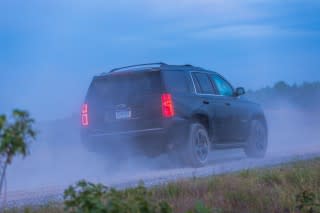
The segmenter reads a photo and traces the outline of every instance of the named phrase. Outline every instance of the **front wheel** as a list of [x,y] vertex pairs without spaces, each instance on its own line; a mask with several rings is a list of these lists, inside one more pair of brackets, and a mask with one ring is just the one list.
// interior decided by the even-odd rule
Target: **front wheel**
[[259,120],[253,120],[251,124],[251,126],[250,135],[248,139],[247,144],[244,150],[246,155],[249,157],[260,158],[264,157],[266,153],[268,145],[268,135],[266,126]]

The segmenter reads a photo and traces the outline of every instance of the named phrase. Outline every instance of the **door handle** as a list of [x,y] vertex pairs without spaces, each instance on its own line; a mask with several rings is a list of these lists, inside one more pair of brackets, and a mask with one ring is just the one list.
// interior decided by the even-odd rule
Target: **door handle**
[[231,104],[227,102],[227,103],[224,104],[227,106],[231,106]]
[[209,104],[210,102],[206,100],[203,100],[203,104]]

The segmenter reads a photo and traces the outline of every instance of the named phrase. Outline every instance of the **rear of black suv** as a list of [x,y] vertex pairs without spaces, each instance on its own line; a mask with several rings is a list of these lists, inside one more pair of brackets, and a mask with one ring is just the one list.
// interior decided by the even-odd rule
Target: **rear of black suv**
[[[121,155],[127,154],[121,152],[126,146],[133,150],[151,156],[155,156],[167,151],[173,139],[178,137],[179,133],[188,131],[188,121],[179,116],[179,108],[175,108],[174,95],[171,91],[176,87],[171,85],[174,83],[174,79],[170,78],[170,74],[166,73],[163,69],[157,68],[148,68],[137,70],[128,70],[116,72],[94,77],[89,89],[84,103],[82,107],[81,119],[82,125],[81,132],[82,140],[88,149],[97,152],[108,154],[109,151]],[[166,81],[171,86],[167,86]],[[182,76],[186,74],[181,72]]]
[[128,151],[149,156],[156,156],[162,153],[168,153],[173,160],[196,167],[202,166],[207,163],[210,150],[214,148],[243,148],[248,157],[263,157],[267,151],[268,135],[267,124],[262,108],[257,104],[249,101],[242,97],[245,92],[242,87],[234,89],[228,81],[218,73],[189,65],[176,66],[161,64],[149,64],[145,67],[136,65],[114,70],[108,73],[94,77],[88,90],[81,112],[81,138],[86,147],[90,150],[107,156],[120,157],[125,157],[129,155]]

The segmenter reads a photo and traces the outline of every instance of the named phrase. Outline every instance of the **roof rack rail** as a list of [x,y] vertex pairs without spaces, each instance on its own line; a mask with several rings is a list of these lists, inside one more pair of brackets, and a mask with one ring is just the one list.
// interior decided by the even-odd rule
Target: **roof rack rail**
[[161,65],[166,65],[168,64],[161,62],[157,62],[159,63],[149,63],[141,64],[126,66],[112,69],[109,73],[110,73],[124,69],[129,68],[136,67],[147,66],[158,65],[163,66]]

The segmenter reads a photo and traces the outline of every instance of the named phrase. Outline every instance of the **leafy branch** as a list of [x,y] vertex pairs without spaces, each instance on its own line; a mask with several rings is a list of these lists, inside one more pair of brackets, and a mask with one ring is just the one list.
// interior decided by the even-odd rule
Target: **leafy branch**
[[0,166],[2,167],[0,171],[0,194],[1,196],[2,188],[3,184],[6,173],[7,166],[11,164],[14,156],[20,155],[24,157],[29,154],[29,144],[36,139],[36,133],[33,128],[34,119],[32,119],[27,111],[13,110],[13,111],[11,116],[9,120],[5,115],[0,115],[0,156],[2,160]]

